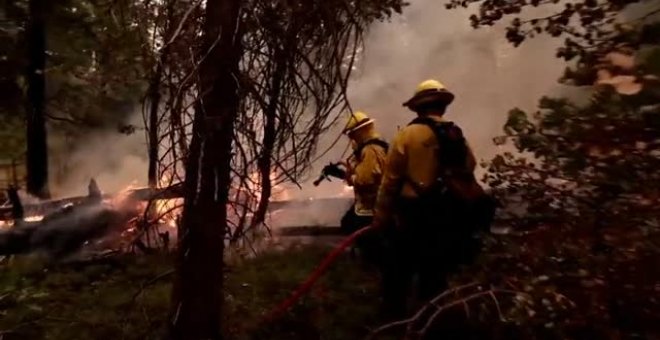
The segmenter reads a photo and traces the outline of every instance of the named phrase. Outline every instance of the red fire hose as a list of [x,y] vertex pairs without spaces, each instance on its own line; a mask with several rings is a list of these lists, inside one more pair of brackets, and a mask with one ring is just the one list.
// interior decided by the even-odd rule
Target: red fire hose
[[373,228],[370,226],[366,226],[356,231],[343,240],[340,244],[331,251],[308,277],[304,282],[300,284],[296,290],[285,300],[268,313],[265,319],[267,321],[271,321],[279,317],[285,312],[297,301],[310,290],[313,285],[327,270],[330,265],[335,262],[338,256],[342,253],[344,249],[352,244],[356,238]]

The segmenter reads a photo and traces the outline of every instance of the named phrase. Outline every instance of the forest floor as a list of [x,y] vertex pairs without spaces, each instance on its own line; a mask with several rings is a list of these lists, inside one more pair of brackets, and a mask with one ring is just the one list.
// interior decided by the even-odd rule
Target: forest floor
[[[172,258],[169,254],[150,255],[124,255],[93,263],[68,264],[46,269],[41,262],[33,258],[14,258],[0,271],[0,339],[162,339],[169,306]],[[321,333],[331,339],[352,339],[358,334],[365,334],[367,323],[378,307],[377,292],[377,279],[373,274],[358,267],[346,256],[340,258],[308,296],[281,320],[287,327],[276,329],[268,326],[267,337],[257,328],[263,315],[280,302],[303,280],[328,251],[328,247],[307,245],[280,251],[266,252],[255,258],[230,265],[227,271],[225,318],[224,327],[229,338],[314,339]],[[328,315],[344,315],[340,318],[329,318]]]
[[[452,287],[479,282],[478,293],[496,289],[494,294],[479,294],[479,299],[466,299],[472,292],[451,294],[444,302],[458,307],[441,314],[440,320],[469,319],[468,327],[475,338],[524,339],[660,339],[660,237],[639,232],[604,236],[607,245],[594,250],[575,233],[545,226],[531,232],[488,238],[484,253],[476,264],[452,277]],[[0,339],[160,339],[164,333],[169,301],[172,258],[165,254],[139,256],[126,254],[95,263],[80,263],[46,267],[32,257],[16,257],[0,269]],[[328,246],[303,245],[284,250],[265,252],[258,257],[230,264],[227,273],[226,300],[223,326],[228,339],[362,339],[383,322],[379,317],[378,276],[347,255],[341,257],[309,294],[278,322],[268,325],[261,322],[263,315],[285,298],[309,274],[328,251]]]

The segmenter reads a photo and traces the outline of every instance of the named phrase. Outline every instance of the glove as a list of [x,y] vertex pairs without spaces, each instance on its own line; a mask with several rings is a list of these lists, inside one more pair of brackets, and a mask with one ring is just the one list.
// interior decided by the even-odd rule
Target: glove
[[343,179],[346,177],[346,171],[342,169],[336,164],[331,163],[323,168],[323,172],[325,175]]

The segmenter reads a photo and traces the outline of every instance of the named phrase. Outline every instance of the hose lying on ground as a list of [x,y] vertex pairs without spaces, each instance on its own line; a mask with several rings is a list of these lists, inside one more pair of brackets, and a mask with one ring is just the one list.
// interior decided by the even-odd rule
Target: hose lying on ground
[[360,236],[373,228],[370,226],[366,226],[352,233],[330,252],[316,268],[298,287],[289,297],[269,312],[266,316],[265,321],[271,321],[279,317],[285,312],[306,293],[310,290],[313,285],[327,270],[330,265],[335,262],[338,256]]

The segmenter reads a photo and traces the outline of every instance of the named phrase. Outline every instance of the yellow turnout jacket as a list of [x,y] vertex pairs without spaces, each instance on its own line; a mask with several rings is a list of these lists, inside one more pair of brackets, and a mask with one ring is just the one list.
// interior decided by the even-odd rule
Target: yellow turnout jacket
[[[386,159],[383,176],[377,196],[377,203],[374,214],[375,223],[382,226],[393,221],[396,201],[399,198],[417,198],[417,193],[410,182],[414,181],[419,189],[426,189],[437,178],[438,166],[436,151],[440,148],[433,132],[427,125],[413,124],[405,127],[398,132],[390,146]],[[476,166],[476,161],[473,153],[468,144],[467,168],[473,172]],[[428,116],[439,122],[444,120],[441,116]]]
[[[349,160],[352,170],[347,180],[348,184],[354,188],[355,200],[355,214],[361,216],[372,216],[375,203],[385,164],[386,152],[382,146],[375,144],[367,144],[362,149],[359,155],[352,156]],[[358,145],[365,143],[370,140],[379,138],[378,134],[372,129],[353,145],[356,149]]]

